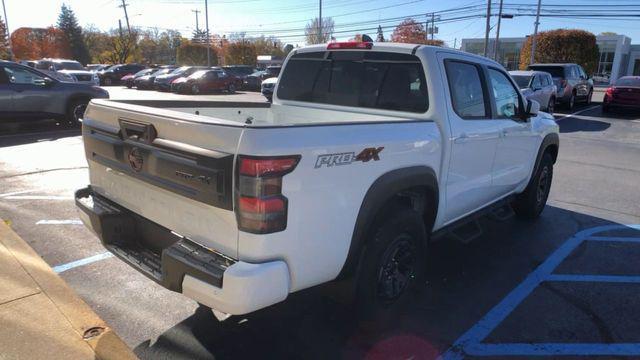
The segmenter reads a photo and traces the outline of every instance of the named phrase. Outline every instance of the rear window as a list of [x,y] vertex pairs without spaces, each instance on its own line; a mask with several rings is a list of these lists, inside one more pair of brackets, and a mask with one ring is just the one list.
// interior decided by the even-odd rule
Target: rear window
[[636,87],[640,87],[640,78],[620,78],[615,82],[615,86],[623,86]]
[[520,89],[528,88],[529,84],[531,80],[531,76],[525,75],[512,75],[512,79],[513,78]]
[[347,106],[423,113],[428,109],[428,95],[423,68],[418,58],[414,55],[378,52],[358,51],[336,51],[297,54],[291,57],[281,78],[277,92],[280,99]]
[[532,65],[528,67],[530,71],[531,70],[541,71],[550,73],[552,77],[563,78],[565,78],[564,70],[564,66],[540,66]]

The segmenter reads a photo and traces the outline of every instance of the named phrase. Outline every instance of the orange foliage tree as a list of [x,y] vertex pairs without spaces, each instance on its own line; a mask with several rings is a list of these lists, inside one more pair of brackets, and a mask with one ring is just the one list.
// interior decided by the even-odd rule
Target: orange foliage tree
[[411,18],[407,18],[400,23],[394,30],[391,36],[391,41],[393,42],[406,43],[421,44],[439,46],[444,46],[444,41],[435,39],[433,40],[427,39],[426,31],[422,24]]
[[14,55],[17,60],[26,60],[39,59],[47,57],[56,58],[71,58],[71,51],[66,37],[62,31],[53,27],[45,28],[29,28],[23,27],[14,31],[11,35],[12,48]]

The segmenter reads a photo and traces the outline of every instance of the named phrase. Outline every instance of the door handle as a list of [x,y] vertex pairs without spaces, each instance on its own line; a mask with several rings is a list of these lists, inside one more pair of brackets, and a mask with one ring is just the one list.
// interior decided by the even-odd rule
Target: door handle
[[465,133],[463,133],[456,137],[454,139],[454,143],[461,144],[461,143],[465,143],[469,140],[469,136]]

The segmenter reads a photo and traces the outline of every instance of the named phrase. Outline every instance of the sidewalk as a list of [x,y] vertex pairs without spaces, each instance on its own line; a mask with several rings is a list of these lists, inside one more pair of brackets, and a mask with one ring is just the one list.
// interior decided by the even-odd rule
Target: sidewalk
[[66,283],[57,275],[50,268],[27,243],[17,235],[0,218],[0,350],[0,359],[6,360],[13,359],[136,359],[135,355],[126,345],[90,307],[80,299]]

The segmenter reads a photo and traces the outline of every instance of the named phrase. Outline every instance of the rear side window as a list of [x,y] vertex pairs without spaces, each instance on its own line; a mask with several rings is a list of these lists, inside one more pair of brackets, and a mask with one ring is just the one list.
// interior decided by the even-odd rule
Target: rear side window
[[419,59],[414,55],[377,52],[351,51],[337,51],[295,54],[288,62],[279,84],[278,95],[280,99],[347,106],[422,113],[428,110],[428,95],[424,72]]
[[487,113],[485,103],[485,97],[479,68],[475,65],[463,62],[446,60],[445,65],[452,101],[453,109],[460,117],[468,119],[477,118],[483,118],[487,117]]

